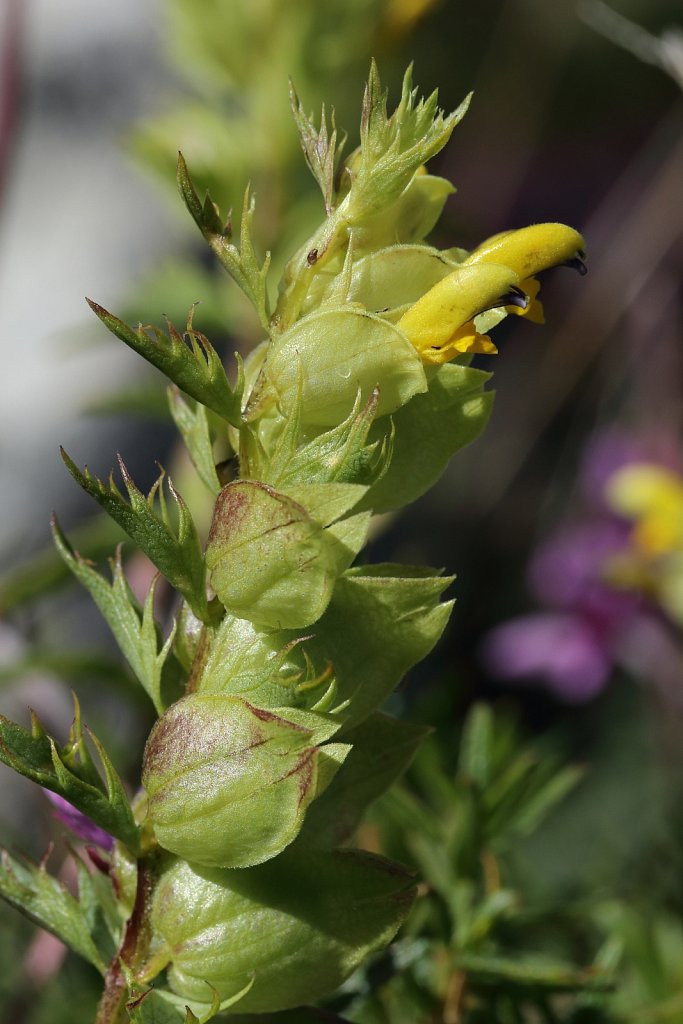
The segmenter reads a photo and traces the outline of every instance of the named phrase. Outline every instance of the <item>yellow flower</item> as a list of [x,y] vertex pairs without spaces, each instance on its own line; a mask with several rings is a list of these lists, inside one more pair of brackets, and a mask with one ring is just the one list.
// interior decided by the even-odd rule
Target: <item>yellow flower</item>
[[606,491],[607,500],[614,511],[634,521],[632,542],[643,554],[654,558],[683,551],[683,478],[661,466],[645,463],[628,465],[616,472],[609,481]]
[[489,262],[476,266],[462,265],[431,288],[400,319],[397,326],[408,338],[426,363],[439,364],[447,362],[459,355],[470,352],[496,353],[497,349],[488,336],[477,332],[473,322],[476,315],[484,311],[504,304],[516,290],[518,275],[510,267]]
[[628,465],[613,475],[606,488],[606,497],[613,510],[633,521],[629,550],[611,566],[612,574],[620,585],[639,587],[656,599],[669,617],[683,627],[683,477],[663,467],[646,463]]
[[503,264],[515,270],[520,280],[520,288],[531,299],[526,307],[512,305],[506,307],[506,312],[524,316],[534,322],[544,323],[543,308],[537,297],[540,286],[534,275],[538,273],[559,265],[575,266],[582,274],[586,272],[583,237],[574,229],[559,223],[544,223],[527,226],[521,229],[502,232],[487,239],[468,256],[463,265]]

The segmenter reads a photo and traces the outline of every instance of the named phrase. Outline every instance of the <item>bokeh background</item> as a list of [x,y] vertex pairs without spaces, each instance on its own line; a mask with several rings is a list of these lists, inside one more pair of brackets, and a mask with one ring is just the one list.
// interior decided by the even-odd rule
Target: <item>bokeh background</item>
[[[580,901],[588,893],[616,893],[665,914],[683,947],[682,833],[683,747],[683,338],[683,15],[679,0],[481,0],[477,5],[450,0],[295,0],[117,0],[5,0],[0,21],[0,711],[24,723],[31,705],[58,735],[69,731],[72,687],[123,772],[134,778],[150,720],[89,601],[63,580],[49,549],[48,519],[53,508],[83,550],[102,560],[117,542],[63,470],[57,445],[104,476],[120,450],[138,483],[151,485],[158,459],[183,474],[159,378],[88,316],[84,293],[133,321],[180,320],[198,299],[196,324],[229,353],[259,340],[235,289],[212,263],[173,189],[177,148],[223,209],[239,205],[248,180],[258,196],[258,239],[280,265],[322,214],[315,186],[305,169],[288,109],[287,78],[291,75],[307,110],[331,104],[353,147],[368,60],[374,54],[393,98],[408,60],[424,93],[438,87],[442,106],[451,110],[473,89],[471,110],[431,169],[456,183],[434,244],[471,248],[498,230],[551,219],[573,224],[586,235],[590,269],[586,279],[560,268],[544,279],[545,327],[506,322],[496,335],[500,354],[477,364],[495,372],[496,406],[485,435],[458,457],[438,485],[406,513],[379,524],[368,558],[440,565],[458,573],[456,610],[444,641],[395,698],[394,708],[437,723],[445,762],[456,750],[462,718],[475,700],[487,699],[555,757],[585,765],[584,779],[522,850],[539,891]],[[98,981],[11,912],[0,915],[0,956],[13,966],[0,977],[0,1011],[13,1021],[57,1021],[54,992],[79,988],[84,1006],[70,1001],[68,1021],[87,1020]],[[620,468],[643,463],[665,469],[667,478],[646,507],[667,521],[668,548],[632,559],[634,512],[610,504],[608,482]],[[1,767],[0,828],[4,844],[39,857],[58,832],[41,792]],[[683,979],[664,971],[666,999],[683,992]],[[145,565],[135,561],[129,571],[145,580]],[[46,999],[35,999],[35,983],[45,984]]]

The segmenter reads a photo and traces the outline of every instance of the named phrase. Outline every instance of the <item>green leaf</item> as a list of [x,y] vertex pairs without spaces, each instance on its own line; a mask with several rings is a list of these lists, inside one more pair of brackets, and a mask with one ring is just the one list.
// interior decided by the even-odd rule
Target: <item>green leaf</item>
[[612,980],[592,967],[579,969],[556,962],[542,956],[528,956],[517,960],[503,957],[462,954],[457,957],[456,965],[470,976],[471,983],[478,985],[498,985],[502,983],[527,990],[542,989],[559,992],[567,992],[587,990],[601,990],[611,986]]
[[31,733],[0,715],[0,760],[24,776],[63,797],[96,824],[137,852],[139,848],[139,832],[121,782],[106,752],[95,736],[89,734],[97,750],[105,775],[106,785],[102,781],[92,762],[81,731],[79,710],[76,704],[76,717],[69,743],[63,748],[59,748],[53,739],[46,734],[37,717],[33,715]]
[[[197,617],[204,622],[211,621],[205,589],[205,569],[198,534],[187,506],[162,469],[159,477],[146,498],[138,489],[130,476],[120,455],[118,459],[129,500],[125,501],[115,484],[111,474],[107,485],[86,468],[82,473],[62,448],[62,458],[73,477],[125,531],[176,589],[183,595]],[[173,530],[165,499],[164,488],[165,481],[177,507],[178,519],[177,532]],[[160,512],[155,510],[155,502],[158,497]]]
[[347,842],[356,830],[367,807],[386,791],[407,768],[412,760],[418,747],[430,730],[425,727],[401,721],[380,712],[376,712],[355,728],[345,731],[344,738],[353,747],[327,791],[313,803],[308,812],[302,833],[302,842],[311,846],[335,848]]
[[111,877],[99,871],[91,871],[75,850],[70,850],[78,881],[78,900],[83,916],[93,940],[103,955],[102,959],[108,964],[120,946],[123,930],[122,909],[115,895]]
[[151,585],[141,614],[125,577],[121,561],[120,547],[112,564],[113,580],[110,584],[71,548],[61,531],[57,519],[53,515],[52,528],[55,543],[64,560],[76,577],[88,590],[111,629],[122,652],[139,681],[151,699],[158,714],[162,713],[164,709],[161,693],[162,672],[174,637],[174,628],[159,651],[158,635],[153,613],[156,579]]
[[337,133],[333,110],[331,118],[331,129],[328,134],[327,122],[324,103],[322,109],[320,130],[317,130],[311,117],[306,114],[290,80],[290,104],[306,161],[323,194],[326,212],[331,214],[335,200],[335,175],[340,156],[346,140],[345,136],[337,144]]
[[[360,507],[370,507],[377,513],[402,507],[426,492],[440,477],[453,454],[476,438],[488,422],[494,395],[482,389],[491,376],[482,371],[452,363],[441,366],[430,379],[426,393],[416,395],[393,415],[394,432],[391,460],[385,473],[372,487]],[[380,441],[384,425],[376,424],[370,434],[371,440]]]
[[460,748],[459,763],[459,774],[463,774],[468,780],[472,780],[482,790],[488,786],[493,770],[493,711],[488,705],[481,703],[474,706],[469,713],[463,729]]
[[211,432],[206,409],[201,403],[196,403],[194,409],[185,401],[177,387],[170,386],[168,390],[168,403],[175,423],[182,436],[191,459],[202,481],[214,496],[220,491],[221,485],[217,476],[213,452]]
[[[435,285],[456,268],[459,264],[435,248],[422,244],[391,244],[387,247],[374,250],[353,262],[345,297],[345,301],[358,303],[371,311],[386,310],[383,314],[394,321],[399,317],[391,312],[413,304]],[[330,275],[330,285],[334,287],[335,278]],[[356,246],[356,231],[352,239]]]
[[238,378],[234,389],[230,386],[220,358],[205,336],[192,327],[194,307],[189,312],[184,335],[180,334],[171,322],[167,321],[167,334],[152,325],[141,325],[135,330],[92,300],[86,299],[92,310],[112,333],[162,372],[176,385],[197,401],[211,409],[237,428],[241,422],[241,398],[243,379],[241,363],[238,358]]
[[73,897],[59,881],[48,873],[44,864],[38,865],[12,857],[3,849],[0,853],[0,896],[40,926],[49,931],[95,967],[104,975],[106,966],[91,936],[92,915],[89,908]]
[[350,706],[343,714],[348,727],[359,723],[380,706],[399,682],[407,670],[427,655],[443,632],[452,608],[452,602],[439,603],[439,597],[452,581],[452,577],[435,575],[433,570],[413,567],[381,564],[350,569],[337,580],[331,602],[325,614],[315,626],[315,634],[306,644],[306,650],[317,664],[332,662],[340,701],[350,701]]
[[266,332],[270,332],[270,316],[267,289],[267,276],[270,263],[270,253],[266,254],[263,264],[259,264],[253,245],[252,234],[252,224],[255,206],[254,198],[250,196],[249,188],[245,191],[240,229],[240,248],[232,243],[232,226],[230,220],[223,222],[218,208],[207,193],[203,203],[199,200],[183,157],[179,152],[177,168],[178,187],[189,212],[220,262],[251,301]]
[[362,851],[308,851],[297,846],[265,864],[245,870],[201,870],[177,861],[161,879],[155,892],[151,918],[156,936],[167,945],[172,958],[169,985],[182,997],[203,998],[207,980],[226,998],[238,991],[254,976],[254,984],[238,1008],[246,1013],[262,1013],[313,1002],[334,991],[371,951],[387,945],[406,916],[414,898],[411,875],[395,863]]
[[554,761],[540,758],[533,751],[523,751],[505,767],[484,794],[487,817],[487,831],[498,849],[515,840],[518,836],[530,834],[561,800],[577,785],[585,772],[581,766],[558,767]]

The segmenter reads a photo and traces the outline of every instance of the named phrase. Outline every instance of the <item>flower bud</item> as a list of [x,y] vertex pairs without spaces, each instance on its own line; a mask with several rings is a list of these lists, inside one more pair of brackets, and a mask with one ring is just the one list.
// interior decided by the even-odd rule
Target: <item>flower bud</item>
[[269,1013],[313,1002],[333,992],[360,964],[369,953],[388,944],[409,911],[415,894],[408,871],[378,856],[359,851],[309,852],[294,847],[269,863],[243,871],[200,870],[178,861],[163,874],[155,893],[151,916],[156,941],[165,943],[170,954],[169,984],[182,998],[207,1000],[207,982],[225,999],[240,991],[253,978],[253,986],[235,1008],[238,1013]]
[[331,780],[350,748],[343,744],[318,745],[335,733],[338,724],[322,715],[290,709],[283,712],[262,710],[238,698],[207,694],[190,694],[171,706],[154,727],[145,748],[142,781],[148,796],[148,816],[160,846],[196,864],[236,868],[255,865],[275,856],[297,837],[307,808]]

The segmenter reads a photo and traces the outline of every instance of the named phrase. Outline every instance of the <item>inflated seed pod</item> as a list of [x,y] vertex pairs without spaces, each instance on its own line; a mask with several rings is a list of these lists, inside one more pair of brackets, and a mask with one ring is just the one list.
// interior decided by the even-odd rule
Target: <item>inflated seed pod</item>
[[279,713],[260,709],[242,699],[214,694],[190,694],[171,706],[154,726],[145,748],[142,781],[148,797],[148,820],[161,847],[196,864],[227,867],[245,867],[264,862],[284,849],[299,833],[308,804],[328,785],[349,751],[349,745],[324,743],[339,726],[324,715],[288,709]]
[[208,982],[224,999],[240,991],[253,978],[251,990],[234,1008],[234,1013],[269,1013],[315,1001],[333,992],[360,964],[369,953],[387,945],[408,913],[415,895],[411,876],[405,868],[363,851],[304,851],[294,847],[269,863],[244,871],[204,870],[180,861],[170,866],[158,884],[153,900],[152,921],[155,942],[166,946],[170,960],[169,983],[177,994],[189,1000],[207,1000]]
[[302,494],[285,495],[258,481],[237,480],[223,488],[217,498],[205,556],[213,587],[219,599],[232,614],[256,624],[277,629],[306,627],[318,620],[328,606],[335,580],[351,563],[364,541],[368,520],[355,517],[336,523],[361,497],[365,489],[351,485],[328,485],[322,488],[306,488],[303,497],[311,512],[301,503]]
[[276,407],[286,416],[298,414],[302,430],[336,426],[348,416],[360,393],[363,403],[379,387],[378,416],[392,413],[416,394],[426,391],[427,384],[422,362],[403,334],[387,321],[359,306],[342,305],[315,311],[298,321],[271,344],[246,410],[247,419],[256,419]]

